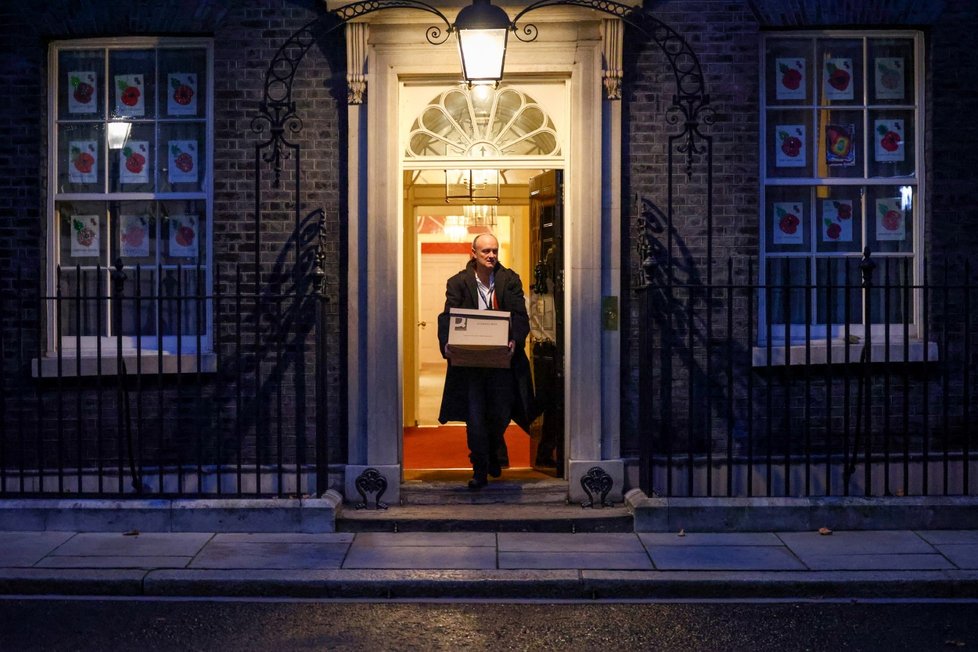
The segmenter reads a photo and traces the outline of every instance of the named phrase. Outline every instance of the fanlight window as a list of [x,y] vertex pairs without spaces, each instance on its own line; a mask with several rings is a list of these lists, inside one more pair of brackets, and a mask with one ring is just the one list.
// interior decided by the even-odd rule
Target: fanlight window
[[530,96],[511,88],[493,90],[487,87],[477,87],[473,90],[462,87],[443,92],[424,109],[412,125],[405,154],[407,158],[426,157],[455,157],[462,156],[478,158],[533,156],[559,157],[561,153],[556,131],[552,120]]

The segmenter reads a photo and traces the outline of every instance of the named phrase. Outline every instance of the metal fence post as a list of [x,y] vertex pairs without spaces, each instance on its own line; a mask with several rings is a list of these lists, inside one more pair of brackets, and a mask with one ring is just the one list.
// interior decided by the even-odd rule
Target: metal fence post
[[315,360],[315,391],[316,399],[315,440],[316,480],[315,495],[321,495],[328,490],[328,467],[329,461],[327,432],[328,428],[327,355],[327,334],[326,330],[328,297],[326,293],[325,273],[326,255],[326,217],[324,209],[320,209],[318,219],[318,240],[313,275],[313,286],[316,303],[315,338],[316,347]]
[[863,304],[862,309],[863,335],[864,342],[859,361],[860,366],[856,409],[856,426],[850,463],[846,471],[845,481],[847,486],[855,470],[862,434],[865,430],[866,440],[864,458],[864,493],[867,497],[872,494],[872,430],[872,382],[870,368],[872,364],[872,321],[871,317],[873,274],[877,265],[871,258],[871,251],[867,246],[863,251],[863,257],[859,265],[861,280]]
[[640,296],[639,304],[638,407],[638,417],[640,440],[640,456],[639,483],[642,491],[651,496],[653,492],[654,463],[653,456],[652,400],[653,396],[652,377],[651,288],[656,262],[653,256],[652,247],[647,220],[641,216],[641,202],[637,201],[637,208],[639,212],[638,225],[640,230],[636,247],[640,264],[639,279],[636,289]]

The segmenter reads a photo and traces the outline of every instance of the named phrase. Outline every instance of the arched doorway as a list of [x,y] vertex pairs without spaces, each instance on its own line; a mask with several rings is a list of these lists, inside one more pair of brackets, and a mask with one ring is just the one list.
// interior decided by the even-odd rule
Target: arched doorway
[[[405,84],[400,105],[414,108],[414,97],[430,98],[411,121],[406,135],[402,175],[404,203],[403,394],[404,432],[402,458],[405,479],[453,479],[468,467],[463,423],[437,423],[446,365],[437,346],[436,320],[444,305],[444,281],[466,265],[473,236],[490,231],[498,237],[502,263],[520,274],[529,303],[535,305],[534,271],[541,258],[538,241],[535,252],[531,241],[540,234],[539,212],[531,209],[534,180],[544,171],[527,165],[563,168],[566,144],[557,127],[567,124],[564,80],[555,80],[469,89],[456,83],[434,94],[430,84]],[[506,433],[507,450],[501,457],[509,462],[505,476],[520,479],[564,474],[555,457],[549,467],[532,469],[538,447],[514,424]],[[560,439],[559,450],[563,449],[563,432],[550,428],[547,433]],[[542,335],[538,334],[527,342],[528,357]],[[551,366],[546,373],[561,373]]]

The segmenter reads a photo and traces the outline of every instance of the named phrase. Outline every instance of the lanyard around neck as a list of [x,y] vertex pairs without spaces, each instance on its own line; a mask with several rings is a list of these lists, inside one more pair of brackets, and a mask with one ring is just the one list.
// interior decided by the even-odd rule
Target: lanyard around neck
[[477,289],[480,299],[479,309],[494,309],[496,305],[494,274],[493,272],[490,276],[489,284],[488,288],[484,291],[485,286],[482,283],[477,274],[476,273]]

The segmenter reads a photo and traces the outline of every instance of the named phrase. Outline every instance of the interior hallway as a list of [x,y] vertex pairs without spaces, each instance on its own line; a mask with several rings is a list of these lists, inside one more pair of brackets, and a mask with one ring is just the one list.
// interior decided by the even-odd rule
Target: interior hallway
[[[403,458],[405,470],[426,469],[470,469],[464,424],[454,422],[442,427],[437,420],[444,383],[445,363],[423,364],[419,376],[419,427],[406,427],[404,431]],[[530,439],[528,435],[515,424],[511,424],[505,435],[510,458],[509,470],[529,468]]]

